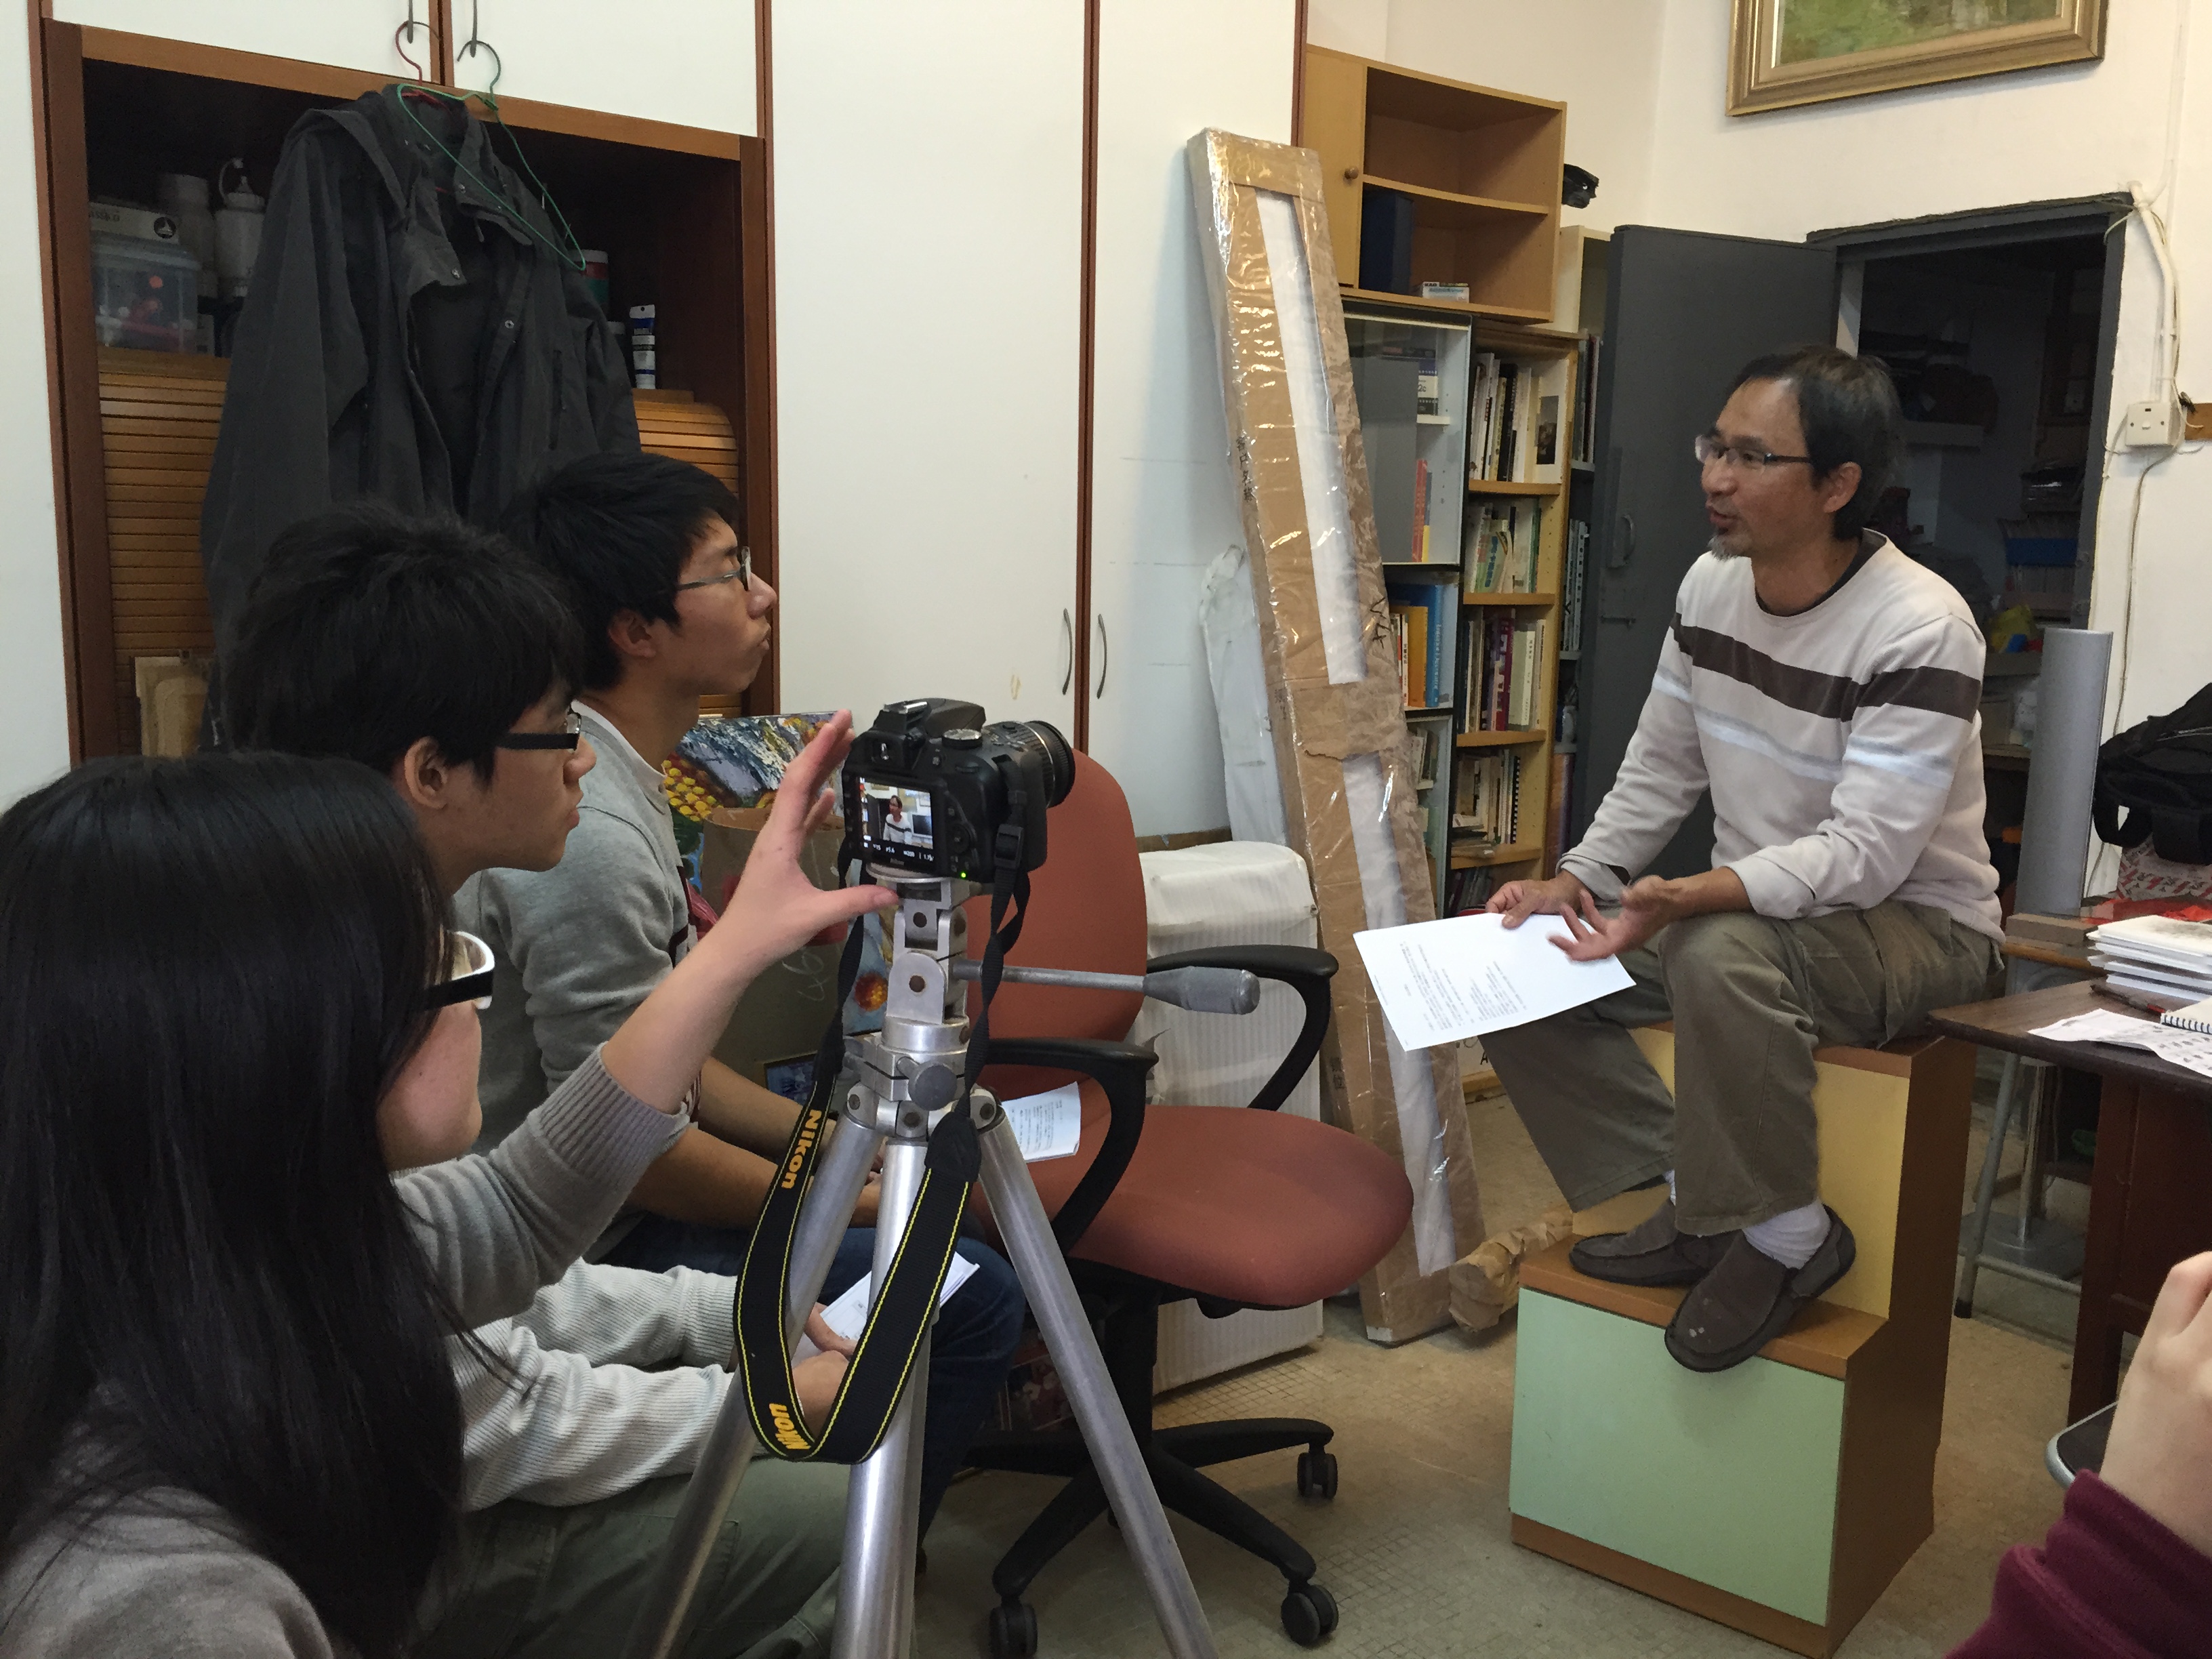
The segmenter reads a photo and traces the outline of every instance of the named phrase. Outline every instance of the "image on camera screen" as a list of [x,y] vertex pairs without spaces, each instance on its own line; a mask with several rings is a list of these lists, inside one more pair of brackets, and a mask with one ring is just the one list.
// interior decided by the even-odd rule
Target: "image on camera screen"
[[865,842],[879,850],[927,857],[933,854],[933,805],[929,792],[862,780],[861,786]]

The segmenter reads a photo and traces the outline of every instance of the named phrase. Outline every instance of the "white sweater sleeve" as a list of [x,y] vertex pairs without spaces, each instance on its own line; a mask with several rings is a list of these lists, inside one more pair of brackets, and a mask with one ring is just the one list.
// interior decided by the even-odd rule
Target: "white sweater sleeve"
[[660,1274],[605,1264],[577,1263],[511,1322],[529,1331],[545,1346],[574,1352],[595,1363],[648,1365],[676,1361],[694,1364],[724,1364],[734,1350],[734,1279],[678,1266]]
[[1575,875],[1601,904],[1616,902],[1623,889],[1662,851],[1708,786],[1708,773],[1696,721],[1686,660],[1671,629],[1662,646],[1653,684],[1620,767],[1582,841],[1559,860],[1560,870]]

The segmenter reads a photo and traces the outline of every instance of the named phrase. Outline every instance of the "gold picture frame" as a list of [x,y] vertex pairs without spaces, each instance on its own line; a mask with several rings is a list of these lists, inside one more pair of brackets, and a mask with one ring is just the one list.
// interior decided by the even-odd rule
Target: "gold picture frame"
[[[1823,4],[1832,10],[1847,7],[1852,0],[1734,0],[1727,111],[1731,116],[2047,65],[2100,59],[2103,56],[2106,0],[2051,0],[2051,16],[1967,29],[1896,45],[1785,61],[1786,11],[1793,3]],[[1860,0],[1870,11],[1899,0]]]

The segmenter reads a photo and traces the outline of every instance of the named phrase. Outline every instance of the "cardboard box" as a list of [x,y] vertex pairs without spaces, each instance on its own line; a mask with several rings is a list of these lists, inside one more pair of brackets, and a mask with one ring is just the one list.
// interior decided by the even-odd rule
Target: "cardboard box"
[[1190,141],[1188,155],[1223,369],[1224,404],[1255,598],[1272,727],[1291,842],[1311,871],[1324,947],[1338,957],[1330,1035],[1322,1052],[1324,1101],[1331,1120],[1391,1154],[1406,1168],[1414,1192],[1414,1221],[1360,1286],[1365,1326],[1377,1341],[1404,1341],[1440,1327],[1449,1316],[1449,1267],[1485,1238],[1455,1048],[1407,1053],[1395,1044],[1351,940],[1355,931],[1434,918],[1433,892],[1395,663],[1370,489],[1318,161],[1313,152],[1207,130]]

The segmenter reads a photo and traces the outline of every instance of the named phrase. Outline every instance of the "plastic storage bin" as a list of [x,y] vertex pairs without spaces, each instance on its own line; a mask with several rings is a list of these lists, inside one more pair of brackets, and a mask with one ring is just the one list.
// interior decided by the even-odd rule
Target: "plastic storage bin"
[[93,240],[94,293],[96,330],[100,345],[168,352],[188,352],[195,349],[198,328],[198,259],[191,252],[175,245],[108,234],[95,234]]

